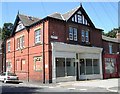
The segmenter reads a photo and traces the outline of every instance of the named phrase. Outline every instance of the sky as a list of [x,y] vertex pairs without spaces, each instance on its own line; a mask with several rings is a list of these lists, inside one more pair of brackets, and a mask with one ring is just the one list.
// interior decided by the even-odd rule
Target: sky
[[[2,27],[5,22],[9,22],[14,23],[16,16],[19,10],[20,15],[21,14],[23,14],[33,16],[39,18],[43,18],[55,12],[58,12],[62,14],[67,12],[68,11],[77,7],[80,6],[80,2],[2,2],[2,8],[0,2],[0,11],[2,11],[0,18],[3,21],[0,21],[0,27]],[[103,29],[105,33],[113,29],[118,27],[118,2],[81,2],[83,7],[87,13],[91,20],[97,29],[98,28]]]

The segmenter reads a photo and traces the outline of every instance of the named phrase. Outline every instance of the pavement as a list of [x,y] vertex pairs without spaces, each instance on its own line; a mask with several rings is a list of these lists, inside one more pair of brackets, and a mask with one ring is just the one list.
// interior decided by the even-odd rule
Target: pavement
[[81,81],[77,81],[63,82],[57,83],[47,84],[43,84],[32,82],[25,82],[20,84],[24,84],[25,86],[34,87],[46,87],[53,88],[58,87],[67,88],[71,90],[73,90],[80,87],[80,90],[85,91],[86,91],[86,87],[89,88],[102,88],[108,90],[106,91],[114,92],[118,92],[119,89],[120,91],[120,85],[119,87],[120,83],[119,84],[118,86],[118,82],[120,82],[120,79],[120,78],[113,78],[111,79],[106,79],[102,80],[98,79],[94,80]]

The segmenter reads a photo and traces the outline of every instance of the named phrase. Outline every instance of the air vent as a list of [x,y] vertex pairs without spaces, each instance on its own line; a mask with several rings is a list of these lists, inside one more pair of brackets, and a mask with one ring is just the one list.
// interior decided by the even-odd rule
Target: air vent
[[34,21],[32,17],[30,16],[28,16],[28,19],[32,21]]

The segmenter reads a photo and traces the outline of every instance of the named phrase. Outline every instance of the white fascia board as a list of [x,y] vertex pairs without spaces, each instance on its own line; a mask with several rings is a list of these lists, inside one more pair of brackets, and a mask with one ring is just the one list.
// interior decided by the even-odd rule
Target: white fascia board
[[77,45],[68,44],[64,43],[53,42],[52,45],[53,49],[56,51],[61,51],[70,52],[83,53],[101,53],[103,49],[104,48],[93,47],[89,47]]

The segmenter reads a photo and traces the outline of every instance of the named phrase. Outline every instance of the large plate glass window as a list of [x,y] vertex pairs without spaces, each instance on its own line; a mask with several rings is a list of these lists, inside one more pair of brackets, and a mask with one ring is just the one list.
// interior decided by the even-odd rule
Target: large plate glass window
[[56,77],[65,77],[65,58],[56,58]]
[[105,69],[106,73],[115,73],[116,71],[116,66],[115,68],[116,63],[116,59],[114,58],[105,58]]

